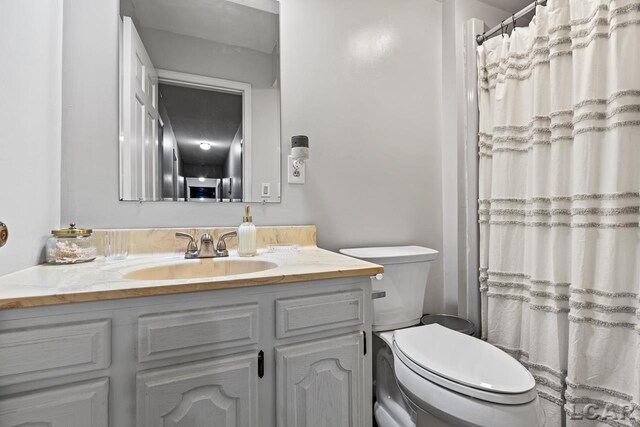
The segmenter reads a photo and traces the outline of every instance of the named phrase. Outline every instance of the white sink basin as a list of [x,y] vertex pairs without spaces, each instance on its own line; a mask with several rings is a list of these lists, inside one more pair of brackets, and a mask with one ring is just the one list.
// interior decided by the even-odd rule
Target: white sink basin
[[277,264],[265,261],[248,259],[244,260],[240,259],[203,259],[199,260],[186,260],[174,263],[151,267],[141,268],[134,270],[123,275],[124,279],[133,280],[164,280],[193,279],[236,275],[252,273],[258,272],[275,268]]

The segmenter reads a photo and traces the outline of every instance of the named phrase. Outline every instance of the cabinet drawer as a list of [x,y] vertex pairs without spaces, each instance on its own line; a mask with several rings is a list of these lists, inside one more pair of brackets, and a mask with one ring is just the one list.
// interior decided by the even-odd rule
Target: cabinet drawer
[[301,297],[280,299],[276,300],[276,332],[277,338],[283,338],[344,327],[364,324],[364,292],[360,290],[349,291],[323,294]]
[[87,322],[50,325],[0,331],[0,384],[5,385],[108,368],[110,364],[111,349],[110,324],[109,318]]
[[108,378],[102,378],[96,381],[77,383],[8,397],[0,399],[0,426],[7,427],[43,426],[48,427],[107,427],[109,423],[108,416],[108,405],[109,383]]
[[239,305],[219,307],[141,316],[138,323],[138,360],[143,362],[196,353],[255,344],[258,342],[258,304]]

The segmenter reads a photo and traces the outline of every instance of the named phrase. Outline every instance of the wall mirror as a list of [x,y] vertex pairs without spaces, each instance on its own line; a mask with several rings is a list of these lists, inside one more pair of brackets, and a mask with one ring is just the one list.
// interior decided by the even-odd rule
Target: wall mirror
[[279,67],[279,3],[274,0],[120,0],[120,199],[141,201],[248,202],[280,202],[280,84]]

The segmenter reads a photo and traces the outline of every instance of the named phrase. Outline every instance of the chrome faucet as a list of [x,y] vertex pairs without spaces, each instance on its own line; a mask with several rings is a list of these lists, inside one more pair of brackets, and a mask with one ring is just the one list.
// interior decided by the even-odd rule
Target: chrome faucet
[[237,236],[237,232],[233,231],[224,234],[220,237],[214,251],[214,239],[207,233],[203,234],[200,239],[200,247],[198,247],[193,236],[187,233],[182,232],[178,232],[174,235],[178,238],[183,238],[190,239],[185,254],[185,259],[207,258],[228,257],[229,255],[226,245],[225,239],[229,237]]
[[200,247],[197,256],[199,258],[211,258],[216,257],[216,253],[214,251],[214,242],[212,237],[207,233],[206,233],[201,236],[200,241]]

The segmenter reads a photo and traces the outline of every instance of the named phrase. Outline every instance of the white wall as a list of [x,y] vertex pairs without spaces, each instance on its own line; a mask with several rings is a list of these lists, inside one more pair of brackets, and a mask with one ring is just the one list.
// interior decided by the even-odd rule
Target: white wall
[[[441,4],[434,0],[406,0],[400,9],[394,0],[285,0],[281,1],[282,159],[289,153],[291,135],[306,134],[310,137],[311,158],[307,165],[307,185],[299,186],[287,185],[285,167],[282,176],[282,204],[253,207],[256,224],[317,224],[319,245],[331,249],[350,246],[415,243],[441,250],[442,231],[441,131]],[[64,122],[62,220],[74,219],[85,227],[145,227],[234,225],[241,223],[243,205],[118,202],[118,116],[117,41],[118,1],[65,0],[65,80],[76,83],[62,94],[67,113]],[[428,310],[437,311],[442,303],[442,271],[440,261],[433,268]]]
[[471,18],[482,19],[490,28],[516,11],[505,11],[476,0],[443,0],[443,88],[445,95],[443,99],[443,138],[442,163],[447,166],[443,169],[443,202],[443,224],[444,302],[446,311],[455,314],[458,308],[458,297],[461,289],[467,287],[467,279],[464,261],[467,249],[465,244],[466,222],[465,212],[466,202],[464,167],[464,112],[466,97],[464,90],[464,24]]
[[2,2],[1,12],[5,18],[0,26],[0,57],[2,61],[2,71],[0,81],[0,190],[0,220],[9,226],[9,240],[6,246],[0,249],[0,275],[34,265],[43,260],[43,247],[50,230],[59,226],[60,214],[60,152],[62,37],[62,0],[22,0]]

